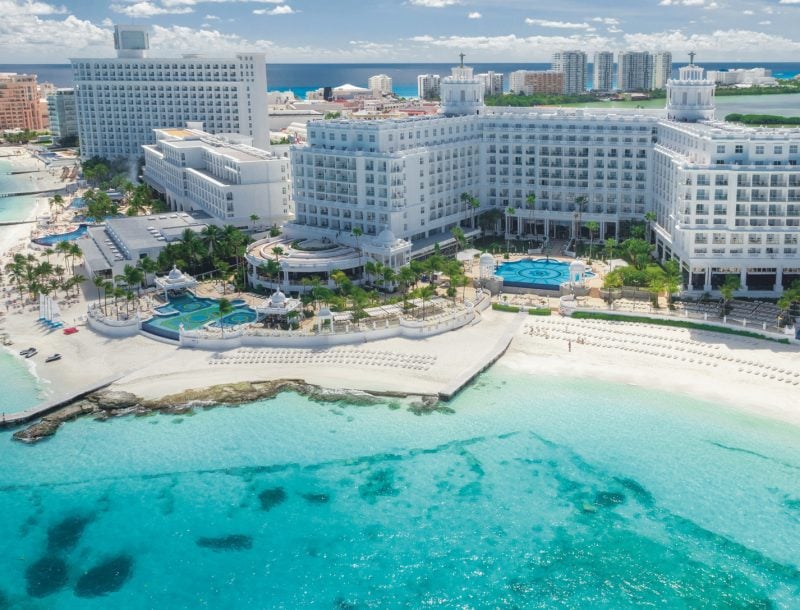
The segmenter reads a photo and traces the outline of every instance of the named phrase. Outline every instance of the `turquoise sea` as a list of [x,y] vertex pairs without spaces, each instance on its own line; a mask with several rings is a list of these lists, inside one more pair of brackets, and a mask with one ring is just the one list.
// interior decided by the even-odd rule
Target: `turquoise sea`
[[522,376],[498,365],[449,404],[454,412],[417,416],[395,403],[367,406],[316,403],[293,394],[237,408],[221,408],[181,416],[167,415],[69,423],[46,443],[25,447],[1,433],[0,607],[90,610],[94,608],[328,608],[332,609],[405,608],[800,608],[800,436],[797,429],[677,396],[592,381]]
[[[26,220],[35,201],[35,196],[19,196],[17,197],[0,197],[0,223]],[[18,171],[23,168],[15,167],[6,159],[0,158],[0,193],[25,192],[35,189],[28,174],[10,174],[13,169]]]

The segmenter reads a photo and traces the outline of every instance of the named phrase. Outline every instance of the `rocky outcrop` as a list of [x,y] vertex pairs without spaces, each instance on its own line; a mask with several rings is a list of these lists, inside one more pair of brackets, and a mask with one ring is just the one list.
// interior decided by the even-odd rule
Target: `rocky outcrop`
[[13,438],[22,442],[29,443],[34,443],[53,435],[63,423],[81,416],[95,412],[97,406],[86,400],[81,400],[44,417],[38,422],[24,429],[14,433]]
[[[408,397],[395,392],[385,393],[373,393],[356,390],[324,388],[295,379],[280,379],[269,381],[243,382],[219,385],[200,389],[195,388],[153,400],[144,399],[129,392],[114,390],[101,390],[90,395],[86,398],[61,409],[45,417],[40,421],[14,434],[14,439],[28,443],[33,443],[53,435],[63,422],[85,415],[93,415],[99,419],[135,414],[140,415],[156,412],[169,413],[179,413],[196,408],[209,408],[217,406],[233,406],[273,398],[282,392],[291,391],[321,403],[345,402],[357,405],[367,405],[383,403],[387,397]],[[413,413],[420,414],[448,410],[439,405],[436,396],[422,396],[408,407]]]

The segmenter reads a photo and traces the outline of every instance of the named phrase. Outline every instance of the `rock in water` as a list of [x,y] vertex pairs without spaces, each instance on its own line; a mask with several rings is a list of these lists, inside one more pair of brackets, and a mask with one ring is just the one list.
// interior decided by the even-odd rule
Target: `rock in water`
[[76,546],[86,526],[91,522],[91,518],[83,516],[72,516],[66,518],[49,528],[48,533],[48,550],[52,552],[65,551],[70,551]]
[[97,565],[86,572],[80,577],[74,588],[75,594],[79,597],[89,598],[101,596],[119,590],[130,577],[133,564],[133,558],[125,553],[111,558]]
[[201,547],[210,549],[216,551],[237,551],[246,550],[252,548],[252,537],[245,535],[230,535],[222,537],[201,537],[196,540],[196,544]]
[[287,497],[285,490],[281,487],[277,487],[264,490],[259,495],[262,510],[268,511],[286,501]]
[[328,494],[322,493],[306,493],[301,496],[308,502],[312,504],[324,504],[328,503],[330,499]]
[[31,565],[26,569],[27,592],[29,596],[39,598],[51,595],[66,585],[67,581],[67,565],[62,559],[54,555],[46,555]]
[[603,507],[615,506],[624,503],[626,499],[624,494],[616,492],[602,491],[596,493],[594,504]]
[[381,469],[369,474],[366,482],[359,486],[359,493],[361,497],[373,503],[379,496],[397,496],[400,490],[394,487],[394,471],[387,468]]

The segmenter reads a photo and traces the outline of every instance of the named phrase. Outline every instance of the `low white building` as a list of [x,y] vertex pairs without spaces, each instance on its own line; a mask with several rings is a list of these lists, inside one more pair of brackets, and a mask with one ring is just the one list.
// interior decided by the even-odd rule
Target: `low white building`
[[[190,124],[188,128],[155,129],[156,144],[143,146],[145,161],[143,177],[146,183],[163,195],[171,209],[177,211],[202,211],[225,223],[248,229],[284,223],[293,213],[290,192],[290,167],[288,156],[280,156],[242,143],[242,136],[213,136]],[[258,216],[257,222],[250,219],[253,215]]]
[[753,86],[753,85],[772,86],[777,84],[777,80],[772,75],[771,70],[764,68],[754,68],[750,69],[741,69],[721,70],[715,71],[709,70],[707,73],[707,78],[717,84],[728,86],[738,85]]

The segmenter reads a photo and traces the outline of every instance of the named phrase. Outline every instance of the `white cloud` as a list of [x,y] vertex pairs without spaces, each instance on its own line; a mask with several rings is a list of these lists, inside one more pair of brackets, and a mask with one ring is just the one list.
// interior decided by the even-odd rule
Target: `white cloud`
[[771,25],[772,22],[769,20],[764,20],[757,23],[760,25]]
[[705,0],[661,0],[658,5],[665,6],[701,6],[705,4]]
[[147,18],[160,15],[171,14],[184,14],[193,13],[194,9],[189,6],[160,6],[146,0],[129,5],[115,4],[109,5],[112,11],[134,18]]
[[587,23],[576,23],[559,21],[555,21],[539,19],[526,18],[524,22],[528,25],[533,25],[546,28],[565,29],[577,29],[592,30],[593,28]]
[[620,24],[619,20],[615,18],[603,17],[595,17],[591,19],[591,21],[599,23],[610,26],[616,26]]
[[754,11],[750,10],[745,10],[741,13],[744,15],[754,15]]
[[461,3],[461,0],[409,0],[412,5],[424,7],[429,8],[441,8],[456,5]]
[[475,11],[474,12],[470,12],[467,16],[468,19],[481,19],[483,15],[479,12]]
[[287,5],[279,5],[272,9],[257,9],[253,10],[253,14],[260,15],[281,15],[294,14],[297,12],[291,6]]
[[780,0],[778,4],[791,5],[796,4],[800,4],[800,0]]
[[204,18],[207,21],[215,21],[220,19],[220,17],[212,14],[206,14]]
[[66,8],[62,6],[55,6],[49,3],[29,0],[24,1],[14,0],[0,0],[0,14],[5,19],[9,17],[20,16],[41,16],[63,14],[67,12]]

